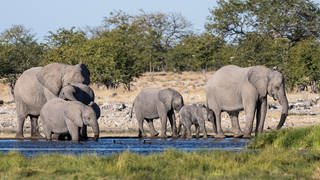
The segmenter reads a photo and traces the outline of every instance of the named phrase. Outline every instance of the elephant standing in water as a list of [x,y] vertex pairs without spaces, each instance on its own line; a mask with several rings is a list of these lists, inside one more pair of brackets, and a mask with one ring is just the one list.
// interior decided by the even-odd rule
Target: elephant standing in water
[[190,104],[192,105],[187,105],[183,106],[179,112],[180,120],[179,119],[178,130],[177,129],[178,133],[179,134],[182,127],[183,127],[182,132],[184,134],[180,135],[184,138],[187,132],[187,138],[191,138],[192,137],[191,130],[191,126],[194,124],[196,128],[196,137],[199,138],[199,125],[204,135],[205,136],[202,137],[207,138],[207,134],[205,126],[205,122],[206,120],[214,122],[214,117],[213,112],[203,105],[201,104]]
[[[239,137],[243,135],[244,137],[250,137],[253,127],[253,121],[256,111],[256,127],[255,132],[260,134],[263,130],[263,128],[267,110],[267,95],[270,95],[282,105],[282,114],[277,129],[282,128],[288,113],[288,101],[286,95],[284,77],[280,72],[267,68],[264,66],[255,66],[243,68],[233,65],[229,65],[221,68],[208,80],[206,96],[208,108],[212,110],[215,114],[217,131],[216,137],[221,138],[225,137],[221,125],[221,112],[223,111],[227,112],[230,116],[235,137]],[[239,127],[238,113],[244,109],[246,118],[246,125],[244,135]]]
[[53,98],[58,97],[62,88],[72,83],[79,83],[87,85],[90,83],[90,74],[88,69],[85,64],[69,65],[56,63],[52,63],[43,67],[35,67],[24,71],[17,81],[14,88],[14,96],[16,105],[18,126],[16,134],[17,138],[23,138],[23,128],[25,120],[29,115],[31,122],[31,137],[41,137],[39,131],[38,122],[38,118],[40,114],[40,110],[47,101]]
[[[86,105],[92,104],[90,106],[92,107],[95,112],[97,119],[100,117],[101,111],[99,106],[95,103],[94,104],[95,96],[94,91],[87,85],[79,83],[72,83],[62,88],[59,95],[59,98],[69,101],[77,101],[81,102]],[[87,126],[84,124],[81,128],[81,132],[80,136],[82,139],[86,139],[88,138],[87,133]]]
[[88,105],[86,105],[78,101],[67,101],[60,98],[53,98],[46,103],[43,107],[40,112],[40,116],[39,118],[43,125],[43,130],[45,135],[48,140],[52,140],[52,133],[57,134],[65,134],[70,133],[72,140],[76,141],[80,140],[80,130],[84,125],[88,125],[92,127],[95,139],[99,137],[99,126],[97,121],[98,117],[91,105],[93,102]]
[[168,88],[164,89],[150,88],[146,88],[141,91],[134,100],[133,105],[131,112],[131,118],[132,114],[133,109],[134,109],[138,124],[139,128],[139,137],[146,137],[143,127],[143,123],[145,119],[147,121],[151,132],[151,136],[157,136],[158,132],[154,128],[153,119],[160,118],[161,122],[161,132],[160,137],[166,137],[167,116],[168,117],[171,125],[172,132],[172,136],[177,136],[176,127],[176,120],[174,110],[179,111],[184,104],[182,95],[174,89]]

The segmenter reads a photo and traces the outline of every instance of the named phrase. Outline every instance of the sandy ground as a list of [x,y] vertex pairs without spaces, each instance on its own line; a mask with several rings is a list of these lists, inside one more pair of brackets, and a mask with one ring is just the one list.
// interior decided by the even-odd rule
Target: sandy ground
[[[170,73],[161,72],[159,73],[145,73],[140,78],[136,79],[132,82],[131,91],[127,91],[124,87],[120,87],[117,89],[108,89],[104,86],[95,84],[91,86],[94,90],[96,95],[96,101],[102,110],[101,117],[99,120],[101,136],[133,136],[137,135],[137,124],[134,117],[130,120],[129,114],[133,100],[140,91],[142,89],[146,87],[169,87],[178,90],[182,95],[186,104],[195,103],[205,103],[205,85],[207,80],[214,72],[209,72],[204,73],[196,72]],[[15,104],[9,88],[6,84],[0,82],[0,100],[4,100],[4,104],[0,106],[0,138],[7,138],[14,137],[14,133],[16,128],[16,121]],[[320,124],[320,100],[318,103],[311,106],[301,107],[298,111],[290,110],[289,115],[283,128],[310,126]],[[319,94],[313,94],[308,92],[296,93],[291,92],[287,94],[290,105],[300,101],[311,101],[320,96]],[[265,125],[265,130],[274,129],[279,121],[281,109],[269,109],[267,115]],[[222,116],[222,126],[225,132],[230,132],[231,124],[227,114],[223,113]],[[241,129],[243,129],[245,125],[245,117],[243,112],[239,115]],[[30,133],[30,123],[27,119],[25,126],[25,136],[28,137]],[[271,99],[273,98],[268,97],[268,103],[276,106],[279,104]],[[211,123],[206,122],[206,127],[210,134],[212,127]],[[156,129],[160,130],[160,122],[156,119],[155,124]],[[145,129],[148,130],[146,123],[145,124]],[[118,108],[122,106],[123,104],[125,108]]]

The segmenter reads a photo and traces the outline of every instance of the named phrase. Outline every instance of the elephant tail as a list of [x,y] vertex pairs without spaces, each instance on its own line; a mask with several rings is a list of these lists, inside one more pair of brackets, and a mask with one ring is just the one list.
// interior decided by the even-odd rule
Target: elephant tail
[[131,120],[132,116],[134,106],[134,102],[133,102],[130,113],[130,118]]

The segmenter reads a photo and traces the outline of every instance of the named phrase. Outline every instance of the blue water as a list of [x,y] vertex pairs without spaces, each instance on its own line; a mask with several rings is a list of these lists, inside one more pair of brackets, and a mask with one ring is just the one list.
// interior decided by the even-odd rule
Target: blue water
[[128,151],[143,154],[147,154],[161,152],[167,149],[175,149],[184,151],[211,150],[217,150],[238,151],[245,150],[249,141],[246,139],[236,139],[232,138],[218,139],[211,138],[205,139],[175,139],[169,138],[165,139],[149,138],[144,139],[136,138],[101,138],[97,141],[91,140],[81,142],[61,141],[32,140],[0,140],[0,152],[6,153],[10,151],[17,151],[26,156],[31,156],[48,153],[77,154],[84,154],[93,153],[99,155],[110,155],[115,153],[119,153],[124,151]]

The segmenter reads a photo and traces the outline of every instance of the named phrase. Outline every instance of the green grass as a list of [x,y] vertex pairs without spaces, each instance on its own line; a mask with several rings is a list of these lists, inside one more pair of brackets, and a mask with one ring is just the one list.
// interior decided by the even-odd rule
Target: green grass
[[275,131],[267,133],[264,133],[254,138],[252,142],[249,147],[254,149],[257,148],[259,149],[267,147],[282,148],[290,148],[305,149],[320,150],[320,127],[319,125],[317,126],[307,127],[303,128],[285,129],[283,129],[279,131]]
[[268,179],[272,178],[281,179],[311,178],[320,175],[320,152],[312,151],[306,152],[292,149],[274,148],[267,148],[258,152],[242,152],[238,153],[232,152],[195,152],[189,153],[170,150],[163,153],[159,153],[150,155],[139,155],[127,152],[107,157],[101,157],[94,155],[85,155],[81,156],[50,154],[52,155],[42,155],[31,158],[25,157],[17,153],[0,154],[0,175],[1,179]]
[[83,155],[79,156],[71,155],[51,154],[41,155],[29,158],[15,152],[11,152],[6,154],[0,154],[0,179],[143,179],[251,179],[311,179],[320,177],[320,147],[319,143],[320,135],[320,126],[313,127],[282,130],[263,134],[255,138],[248,151],[240,152],[204,151],[187,153],[173,150],[169,150],[162,153],[157,153],[149,155],[140,155],[128,152],[117,154],[111,156]]

